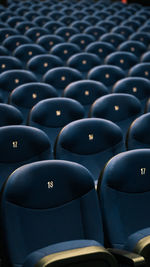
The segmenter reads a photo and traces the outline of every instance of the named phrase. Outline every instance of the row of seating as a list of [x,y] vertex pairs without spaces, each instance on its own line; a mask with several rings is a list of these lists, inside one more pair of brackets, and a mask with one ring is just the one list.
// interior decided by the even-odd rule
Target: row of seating
[[[7,260],[14,266],[34,267],[35,266],[91,266],[91,263],[94,267],[103,266],[112,267],[123,266],[127,267],[134,266],[149,266],[149,247],[150,241],[149,234],[150,230],[149,225],[149,212],[147,212],[147,204],[149,201],[149,190],[150,186],[149,177],[149,171],[150,149],[142,149],[121,153],[110,160],[105,167],[100,177],[97,191],[98,197],[95,190],[92,176],[88,170],[82,166],[76,163],[58,160],[44,161],[28,164],[18,169],[9,176],[3,189],[2,198],[1,211],[3,215],[1,225],[1,230],[5,247],[4,251],[7,256]],[[106,250],[103,244],[109,244],[110,249]]]

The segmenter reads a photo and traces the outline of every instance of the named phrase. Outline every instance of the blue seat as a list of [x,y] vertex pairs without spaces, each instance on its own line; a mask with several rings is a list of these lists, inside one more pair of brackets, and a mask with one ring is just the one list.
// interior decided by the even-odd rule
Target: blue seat
[[14,125],[18,125],[22,124],[23,120],[22,114],[21,113],[17,108],[7,104],[1,103],[0,104],[0,127],[5,126]]
[[14,7],[15,10],[17,15],[22,16],[24,16],[29,10],[29,8],[27,7],[23,7],[22,4],[19,8],[17,5],[17,8]]
[[81,119],[84,117],[84,110],[81,104],[76,101],[72,99],[61,97],[59,98],[55,98],[43,100],[38,103],[34,106],[30,112],[29,116],[28,125],[39,128],[40,129],[44,131],[48,136],[52,146],[53,148],[57,136],[61,129],[66,125],[71,122],[76,120]]
[[82,81],[78,81],[70,83],[66,88],[63,93],[63,96],[66,97],[74,99],[80,102],[83,106],[85,110],[85,115],[87,116],[89,112],[89,110],[94,101],[98,98],[99,98],[108,93],[107,88],[101,83],[96,81],[88,80],[80,80]]
[[124,19],[123,17],[118,14],[114,14],[116,15],[111,15],[107,17],[107,21],[111,21],[115,23],[116,25],[120,25],[121,23]]
[[113,88],[113,93],[125,93],[132,94],[132,95],[137,97],[140,101],[142,105],[142,109],[144,110],[145,109],[145,105],[147,101],[150,96],[150,83],[147,79],[139,77],[128,77],[118,81],[118,82]]
[[28,44],[32,42],[31,41],[29,38],[22,35],[14,35],[16,36],[11,36],[7,38],[7,39],[3,41],[2,45],[7,48],[10,52],[12,52],[19,46],[24,44]]
[[51,152],[51,146],[48,138],[46,134],[40,130],[32,127],[16,125],[12,125],[14,126],[8,126],[0,127],[0,138],[1,146],[0,169],[1,173],[0,186],[1,191],[4,183],[10,174],[17,168],[25,164],[36,161],[49,159],[52,157]]
[[86,21],[82,20],[78,20],[74,22],[71,24],[71,27],[73,27],[77,29],[80,33],[83,33],[85,29],[91,26],[90,23],[89,23]]
[[27,69],[28,69],[35,74],[38,80],[38,81],[42,80],[43,75],[49,70],[54,68],[57,67],[62,67],[63,65],[63,64],[62,60],[58,57],[53,55],[45,54],[43,55],[38,55],[31,58],[27,63]]
[[150,38],[149,33],[145,32],[137,32],[135,33],[130,36],[130,40],[134,40],[139,41],[144,44],[148,47],[150,42]]
[[121,51],[125,51],[129,52],[133,54],[139,58],[140,58],[142,54],[146,52],[146,46],[142,43],[138,41],[130,40],[124,42],[119,46],[118,50]]
[[51,51],[50,51],[52,55],[58,56],[58,57],[65,62],[72,56],[80,52],[80,47],[78,45],[67,42],[63,42],[60,44],[56,44],[56,45],[52,47]]
[[47,51],[50,51],[53,47],[54,46],[57,44],[63,43],[64,41],[64,39],[62,37],[54,35],[55,34],[51,34],[42,36],[40,38],[39,37],[36,43],[41,46]]
[[110,43],[116,47],[117,47],[122,43],[125,41],[125,36],[124,38],[121,34],[115,33],[107,33],[105,34],[100,37],[100,41],[106,42]]
[[[4,241],[7,245],[5,252],[9,257],[9,262],[14,266],[23,267],[44,266],[52,265],[59,266],[73,266],[77,265],[81,267],[89,266],[92,262],[93,267],[103,266],[103,262],[107,267],[117,267],[114,257],[103,247],[104,242],[103,237],[102,221],[99,209],[98,200],[91,174],[81,165],[71,162],[50,160],[52,161],[45,161],[28,164],[22,168],[17,169],[10,177],[5,185],[4,191],[2,197],[2,205],[1,209],[4,214],[2,222],[2,230],[4,234]],[[12,246],[12,241],[15,237],[16,246]],[[14,231],[11,231],[12,224],[16,226]],[[17,218],[23,218],[24,224]],[[6,211],[8,203],[11,208]],[[92,221],[88,219],[92,217]],[[17,249],[19,246],[19,252]]]
[[110,65],[100,65],[102,66],[95,67],[90,71],[88,75],[88,79],[93,80],[99,81],[103,83],[108,89],[110,92],[115,83],[121,79],[125,78],[125,72],[120,68],[116,66]]
[[56,159],[60,159],[64,160],[73,161],[81,164],[90,170],[93,175],[94,180],[97,181],[101,170],[106,162],[114,155],[124,150],[124,144],[122,132],[118,126],[111,122],[107,120],[90,118],[91,119],[83,119],[72,122],[65,126],[59,134],[57,138],[54,151],[54,155]]
[[34,22],[37,26],[42,27],[47,23],[50,22],[50,18],[43,16],[39,16],[37,17],[33,20],[33,24]]
[[129,28],[131,27],[124,26],[120,25],[122,26],[117,26],[112,29],[112,32],[115,33],[123,35],[126,39],[127,38],[132,34],[134,33],[133,29]]
[[30,11],[25,14],[25,18],[29,21],[33,21],[37,16],[40,16],[40,12],[37,12],[33,10]]
[[26,65],[27,62],[33,57],[37,55],[44,54],[46,52],[44,48],[41,46],[37,44],[23,44],[16,48],[13,54],[13,55],[21,60],[24,65]]
[[97,41],[104,33],[105,35],[106,31],[103,27],[98,26],[100,27],[96,26],[89,26],[91,27],[87,27],[84,31],[85,34],[89,34],[92,35]]
[[78,33],[78,30],[76,28],[64,26],[59,28],[55,31],[56,36],[57,35],[60,36],[66,41],[68,41],[69,38],[74,35]]
[[16,27],[15,27],[17,31],[21,34],[23,34],[28,30],[31,28],[35,27],[36,26],[33,22],[27,21],[23,21],[25,22],[22,22],[16,25]]
[[45,16],[47,16],[51,11],[51,9],[47,6],[43,5],[42,9],[41,7],[40,9],[40,13]]
[[133,20],[139,22],[142,27],[142,23],[143,25],[146,21],[146,17],[140,14],[141,15],[138,14],[136,14],[132,16],[131,15],[130,20]]
[[[139,149],[122,153],[117,156],[112,158],[107,164],[99,180],[98,193],[103,214],[103,219],[105,222],[105,234],[107,234],[107,240],[110,246],[116,249],[121,249],[126,250],[126,255],[130,252],[139,254],[145,258],[145,266],[149,266],[150,263],[149,258],[149,230],[150,232],[149,224],[150,216],[145,203],[149,203],[149,189],[150,191],[149,173],[150,149]],[[109,211],[113,210],[112,213]]]
[[105,60],[105,64],[118,66],[119,67],[125,71],[128,72],[129,69],[138,63],[138,58],[133,54],[129,52],[123,51],[116,51],[118,52],[114,52],[108,55]]
[[22,69],[22,65],[20,61],[20,60],[17,59],[17,58],[10,56],[1,56],[0,59],[0,75],[3,71],[4,72],[8,70],[18,69]]
[[3,11],[0,15],[0,17],[1,21],[6,22],[8,18],[9,19],[11,17],[15,16],[14,12],[10,10],[6,10],[8,11]]
[[62,22],[58,21],[49,21],[51,22],[47,22],[44,26],[44,28],[48,30],[50,34],[54,34],[56,30],[60,28],[61,27],[65,26]]
[[99,21],[99,17],[98,17],[94,15],[89,15],[84,17],[84,21],[88,21],[86,22],[90,23],[91,26],[95,26]]
[[150,51],[149,51],[145,53],[144,53],[141,58],[141,62],[145,62],[149,63],[150,61]]
[[83,75],[83,77],[86,77],[87,74],[90,70],[91,69],[96,66],[101,65],[101,60],[94,54],[86,52],[81,52],[83,53],[77,53],[69,58],[67,62],[67,66],[74,68],[80,71]]
[[38,38],[44,35],[49,34],[48,30],[42,27],[43,28],[36,26],[38,27],[33,27],[28,30],[25,32],[25,36],[29,37],[33,42],[36,42]]
[[2,95],[4,103],[8,101],[8,97],[11,91],[15,88],[22,84],[31,82],[35,82],[37,81],[35,76],[31,72],[24,70],[9,70],[0,74],[0,92]]
[[69,37],[69,42],[73,43],[77,45],[83,50],[85,49],[87,45],[88,45],[94,41],[95,41],[94,37],[88,34],[78,33],[79,34],[74,34],[70,39]]
[[135,31],[137,31],[140,26],[140,23],[134,20],[124,20],[126,21],[122,22],[122,26],[126,26],[131,28]]
[[8,56],[9,54],[9,52],[4,46],[0,45],[0,56]]
[[33,108],[32,107],[40,101],[44,99],[49,98],[57,97],[58,95],[56,91],[53,87],[49,85],[44,83],[31,82],[29,83],[23,84],[17,87],[13,90],[9,96],[9,104],[10,104],[18,108],[22,114],[23,116],[23,121],[25,125],[27,122],[29,110]]
[[80,20],[79,21],[83,19],[84,19],[84,17],[88,14],[84,11],[76,11],[72,12],[72,15],[78,19],[76,20]]
[[100,27],[104,28],[107,32],[107,33],[111,31],[116,25],[114,22],[105,20],[106,21],[101,21],[98,23],[97,24],[98,27]]
[[82,74],[78,71],[72,68],[66,67],[58,67],[48,71],[44,76],[43,78],[43,82],[47,83],[51,85],[58,91],[59,95],[63,93],[62,92],[70,83],[74,81],[81,80],[82,78]]
[[0,43],[1,43],[5,40],[10,36],[17,35],[18,33],[18,31],[14,29],[10,28],[2,28],[0,32]]
[[88,45],[85,50],[86,52],[95,54],[95,55],[99,56],[102,61],[104,61],[105,57],[109,55],[111,53],[115,52],[115,48],[112,44],[106,43],[108,42],[96,41],[98,42],[94,42]]
[[61,11],[65,14],[67,15],[71,15],[72,14],[74,16],[73,14],[74,10],[72,7],[63,7]]
[[61,11],[53,11],[49,13],[50,17],[51,18],[55,21],[59,20],[58,21],[61,19],[60,18],[64,15]]
[[136,65],[131,68],[129,74],[130,76],[134,76],[146,78],[149,80],[150,80],[150,63],[148,62],[149,63],[145,62],[147,63],[143,62],[145,63],[140,63]]
[[19,24],[19,23],[24,21],[24,18],[21,16],[13,16],[15,17],[10,17],[7,21],[8,25],[13,28],[14,27]]
[[150,148],[150,141],[149,137],[150,131],[150,114],[149,112],[137,118],[129,128],[127,137],[126,142],[127,149],[130,150],[137,149]]
[[64,24],[69,27],[75,20],[76,22],[76,17],[72,16],[74,15],[68,16],[70,15],[65,15],[60,18],[60,22]]
[[121,129],[124,135],[125,136],[130,125],[134,119],[141,115],[142,109],[140,101],[135,97],[129,94],[113,93],[115,94],[111,94],[104,96],[103,96],[95,101],[91,107],[89,116],[92,117],[97,118],[101,118],[109,120],[117,124]]

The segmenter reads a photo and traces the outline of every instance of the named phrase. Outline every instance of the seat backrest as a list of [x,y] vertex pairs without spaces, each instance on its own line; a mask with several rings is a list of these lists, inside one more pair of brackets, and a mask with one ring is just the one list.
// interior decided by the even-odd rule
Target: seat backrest
[[[149,166],[150,158],[150,149],[138,149],[136,150],[128,151],[120,154],[114,157],[108,162],[100,176],[98,184],[98,193],[103,214],[104,224],[104,231],[108,239],[110,246],[121,249],[125,249],[126,244],[128,237],[139,230],[149,227],[150,214],[147,210],[147,204],[150,200],[150,181],[149,177],[150,165]],[[139,236],[142,238],[142,235]]]
[[126,145],[128,150],[135,149],[150,148],[150,139],[149,135],[150,131],[150,113],[147,113],[139,117],[135,120],[133,122],[129,128],[126,141]]
[[23,120],[23,118],[21,112],[16,108],[10,105],[1,103],[0,106],[0,127],[2,126],[13,125],[17,125],[22,124]]
[[141,115],[142,109],[140,101],[135,97],[129,94],[122,94],[116,93],[118,94],[113,93],[115,94],[110,94],[102,97],[96,100],[91,107],[89,116],[92,117],[97,118],[101,118],[105,119],[110,120],[118,125],[122,130],[124,134],[125,135],[129,127],[133,120],[139,116]]
[[[103,234],[101,218],[98,203],[98,201],[92,177],[86,168],[78,164],[71,162],[51,160],[52,161],[35,162],[37,163],[28,164],[16,170],[8,179],[5,185],[2,197],[2,212],[7,216],[3,216],[2,229],[4,236],[5,250],[11,264],[15,266],[21,266],[28,254],[35,250],[57,243],[67,241],[85,239],[95,240],[103,244]],[[14,238],[16,246],[12,245],[14,242]]]
[[48,136],[53,147],[57,136],[61,129],[66,125],[71,122],[76,120],[81,119],[84,117],[84,110],[81,104],[76,101],[72,99],[66,98],[62,97],[64,98],[55,98],[44,100],[41,101],[34,106],[31,111],[29,115],[29,117],[28,124],[31,126],[36,127],[44,131]]
[[3,184],[12,171],[24,164],[40,160],[49,159],[51,158],[51,146],[48,138],[46,134],[42,131],[38,129],[31,127],[24,126],[20,126],[16,125],[18,126],[5,126],[0,128],[0,144],[1,148],[0,163],[0,172],[1,176],[0,183],[0,188],[1,190]]
[[72,122],[63,128],[57,137],[55,145],[54,153],[55,159],[60,159],[78,162],[78,163],[82,164],[90,170],[93,175],[95,181],[97,180],[100,172],[107,160],[116,154],[124,150],[124,142],[122,132],[118,126],[111,122],[107,120],[90,118],[91,119],[83,119]]
[[115,84],[113,88],[113,93],[126,93],[131,94],[135,96],[139,99],[141,103],[143,108],[145,108],[145,104],[150,96],[150,83],[147,79],[140,77],[130,77],[122,79]]

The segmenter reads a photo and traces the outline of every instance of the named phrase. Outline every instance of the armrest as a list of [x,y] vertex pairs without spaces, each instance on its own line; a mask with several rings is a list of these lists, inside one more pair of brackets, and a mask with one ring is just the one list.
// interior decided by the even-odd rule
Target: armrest
[[128,266],[143,267],[141,266],[145,267],[146,265],[145,260],[142,256],[135,253],[130,252],[128,251],[122,250],[111,248],[109,248],[108,251],[113,255],[114,255],[119,263],[124,263],[130,265]]
[[28,256],[24,264],[23,263],[23,267],[51,267],[55,266],[60,267],[70,266],[74,267],[78,264],[78,267],[88,267],[86,266],[98,267],[102,265],[103,267],[104,262],[111,266],[112,267],[116,267],[117,262],[116,261],[114,257],[102,246],[98,242],[91,240],[73,240],[55,244],[35,251]]

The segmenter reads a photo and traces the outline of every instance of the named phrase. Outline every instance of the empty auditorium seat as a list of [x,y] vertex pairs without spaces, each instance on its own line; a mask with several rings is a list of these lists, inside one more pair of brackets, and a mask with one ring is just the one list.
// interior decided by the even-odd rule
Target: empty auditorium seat
[[38,39],[36,43],[41,46],[47,51],[50,51],[52,47],[56,45],[56,44],[63,43],[64,41],[64,39],[62,37],[54,35],[55,34],[48,34],[50,35],[45,35],[39,38]]
[[44,54],[45,53],[45,49],[39,45],[35,44],[23,44],[16,48],[14,52],[14,56],[18,58],[22,61],[22,63],[26,64],[31,57],[32,59],[32,57],[40,54]]
[[4,102],[7,102],[8,100],[9,93],[15,88],[22,84],[31,82],[35,82],[37,81],[35,76],[30,72],[25,70],[9,70],[0,74],[0,92],[2,95]]
[[100,27],[96,26],[91,26],[87,27],[84,31],[85,34],[89,34],[92,35],[97,41],[104,33],[105,35],[106,31],[103,27],[98,26]]
[[116,25],[114,22],[105,20],[106,21],[101,21],[98,23],[97,24],[98,27],[102,27],[103,28],[108,32],[112,30]]
[[43,55],[38,55],[31,58],[27,63],[27,68],[34,73],[39,81],[41,80],[43,76],[47,71],[56,67],[60,67],[64,65],[63,64],[62,60],[58,57],[53,55],[45,54]]
[[17,59],[17,58],[10,56],[1,56],[0,59],[0,73],[4,72],[8,70],[18,69],[22,69],[22,65],[20,61],[20,60]]
[[129,28],[131,27],[124,26],[120,25],[122,26],[117,26],[112,29],[112,32],[117,33],[122,35],[126,38],[127,38],[134,32],[133,29]]
[[116,66],[102,65],[101,66],[95,67],[90,71],[88,75],[88,79],[99,81],[103,83],[107,88],[108,86],[108,90],[111,90],[113,85],[118,81],[121,79],[122,79],[126,76],[125,75],[124,71],[120,68]]
[[9,52],[4,46],[0,45],[0,56],[5,56],[9,55]]
[[45,16],[39,16],[35,18],[32,22],[36,24],[37,26],[41,27],[45,26],[43,25],[50,21],[50,18],[49,18]]
[[149,63],[145,62],[147,63],[143,62],[145,63],[140,63],[136,65],[131,68],[129,74],[130,76],[134,76],[146,78],[149,80],[150,80],[150,63],[148,62]]
[[[4,214],[1,227],[4,234],[4,241],[7,245],[5,251],[10,264],[22,266],[26,267],[55,265],[58,266],[77,266],[82,267],[91,264],[96,267],[105,265],[109,267],[117,267],[114,257],[103,247],[104,242],[103,237],[102,221],[99,209],[98,200],[91,174],[89,173],[87,169],[80,165],[72,162],[60,161],[43,161],[30,164],[18,169],[10,176],[5,185],[2,197],[2,203],[1,210]],[[12,245],[14,238],[16,246]],[[12,232],[12,228],[15,224],[15,228]],[[24,223],[21,224],[22,218]],[[88,219],[92,217],[92,221]]]
[[49,34],[54,34],[56,30],[60,28],[61,27],[65,26],[62,22],[58,21],[49,21],[51,22],[47,22],[44,26],[44,28],[48,30],[49,32]]
[[111,94],[104,96],[103,96],[95,101],[91,107],[90,112],[90,117],[107,119],[115,123],[121,128],[124,135],[126,135],[128,129],[130,125],[134,119],[141,115],[142,108],[141,105],[140,101],[135,97],[131,95],[127,94],[117,94],[113,93],[115,94]]
[[35,104],[44,99],[49,98],[57,97],[58,96],[56,90],[51,86],[47,84],[34,82],[32,82],[30,83],[22,84],[14,89],[9,96],[9,104],[10,104],[18,108],[21,112],[23,116],[23,122],[25,123],[27,122],[28,114],[30,110]]
[[149,64],[150,60],[150,51],[147,51],[149,52],[144,53],[141,58],[141,61],[144,62],[148,62]]
[[88,80],[80,80],[82,81],[78,81],[70,83],[65,89],[62,96],[74,99],[80,102],[83,106],[85,110],[85,114],[87,117],[90,108],[94,101],[102,96],[107,94],[108,92],[106,87],[101,83],[96,81]]
[[145,106],[145,105],[147,101],[150,96],[150,83],[147,79],[139,77],[130,77],[122,79],[121,80],[117,82],[113,88],[113,93],[126,93],[131,94],[137,97],[140,101],[142,105],[142,110],[144,110]]
[[69,58],[67,62],[67,66],[74,68],[80,71],[83,75],[83,77],[86,77],[88,71],[89,71],[94,67],[102,64],[99,58],[94,54],[86,52],[81,52],[83,53],[77,53]]
[[111,158],[114,155],[124,150],[124,145],[123,136],[120,128],[115,124],[110,121],[102,119],[97,119],[91,118],[89,119],[84,119],[75,121],[70,123],[62,129],[57,138],[54,151],[54,155],[56,159],[60,159],[64,160],[73,161],[80,163],[89,169],[93,175],[95,182],[98,178],[100,172],[107,160]]
[[126,26],[131,28],[135,31],[137,31],[140,26],[140,23],[134,20],[124,20],[126,21],[122,22],[122,26]]
[[150,113],[146,113],[138,118],[133,122],[129,128],[127,137],[126,142],[127,149],[130,150],[135,149],[150,148],[150,141],[149,137],[150,129]]
[[70,26],[76,28],[81,34],[87,27],[91,26],[90,23],[86,22],[88,21],[80,20],[76,20],[78,21],[73,22]]
[[35,27],[36,26],[33,22],[27,21],[23,21],[25,22],[22,22],[17,25],[16,24],[16,29],[20,34],[24,34],[25,32],[31,28]]
[[39,128],[40,129],[44,131],[48,136],[50,140],[52,147],[53,147],[57,136],[60,131],[64,126],[73,121],[81,119],[84,117],[84,110],[81,104],[76,101],[72,99],[66,98],[62,97],[64,98],[55,98],[43,100],[36,104],[32,109],[29,115],[28,125]]
[[136,56],[129,52],[123,51],[116,51],[118,52],[114,52],[108,55],[105,60],[105,63],[109,65],[114,65],[119,67],[125,71],[126,71],[127,73],[130,68],[138,63],[138,58]]
[[14,35],[16,36],[12,36],[8,37],[5,41],[4,39],[4,42],[1,44],[5,47],[10,51],[12,52],[13,51],[19,46],[24,44],[28,44],[32,42],[31,41],[29,38],[22,35]]
[[54,46],[52,48],[50,52],[50,53],[59,57],[64,61],[66,61],[72,56],[75,54],[80,52],[80,47],[77,45],[72,43],[66,42],[64,42],[60,44],[57,44]]
[[21,16],[13,16],[15,17],[10,17],[7,21],[8,25],[13,28],[14,27],[19,24],[19,23],[24,21],[24,18]]
[[105,57],[111,53],[115,52],[115,48],[112,44],[106,43],[108,42],[96,41],[98,42],[93,42],[87,46],[85,50],[86,52],[95,54],[100,57],[101,60],[103,61]]
[[119,49],[121,51],[126,51],[131,53],[135,55],[140,58],[142,54],[146,52],[146,46],[142,43],[138,41],[132,40],[133,41],[129,40],[124,42],[119,46],[118,50]]
[[36,42],[38,38],[49,33],[48,30],[42,27],[43,28],[36,26],[38,27],[33,27],[28,30],[25,32],[25,36],[29,37],[33,42]]
[[55,31],[56,36],[57,35],[60,36],[66,41],[68,41],[69,38],[74,35],[78,33],[78,30],[76,28],[64,26],[59,28]]
[[134,34],[130,36],[130,40],[134,40],[139,41],[147,46],[149,45],[150,39],[149,33],[143,32],[138,32],[134,33]]
[[0,139],[1,145],[0,143],[1,148],[0,167],[1,174],[0,185],[1,190],[3,185],[3,184],[10,174],[17,168],[25,164],[36,161],[41,160],[50,159],[51,157],[51,148],[49,140],[46,134],[42,131],[38,129],[32,127],[26,126],[21,126],[18,125],[14,126],[8,126],[0,127]]
[[117,47],[122,43],[125,41],[125,37],[123,37],[123,35],[116,33],[107,33],[105,34],[100,37],[100,41],[106,42],[110,43],[116,47]]
[[64,90],[67,85],[74,81],[81,80],[82,78],[82,74],[78,71],[72,68],[66,67],[58,67],[50,70],[45,74],[43,78],[43,82],[47,83],[53,86],[57,90],[59,94],[62,94],[62,90]]
[[105,222],[105,233],[110,246],[114,248],[112,251],[118,251],[115,249],[121,249],[126,250],[126,254],[130,252],[139,254],[144,257],[146,261],[145,266],[149,266],[150,262],[149,257],[149,246],[150,242],[149,237],[149,212],[147,212],[147,203],[149,203],[149,192],[150,188],[149,171],[150,149],[139,149],[122,153],[117,156],[112,158],[107,164],[104,169],[99,180],[98,188],[98,192],[103,214],[103,218]]
[[88,45],[94,41],[95,41],[95,38],[89,34],[86,34],[80,33],[78,34],[74,34],[70,39],[69,37],[69,42],[76,44],[83,50],[85,49],[87,45]]
[[10,28],[1,28],[0,35],[0,43],[1,43],[10,36],[17,35],[18,33],[18,31],[14,29]]
[[21,112],[16,108],[10,105],[2,103],[0,103],[0,127],[4,126],[13,125],[17,125],[22,124],[23,120],[23,118]]

